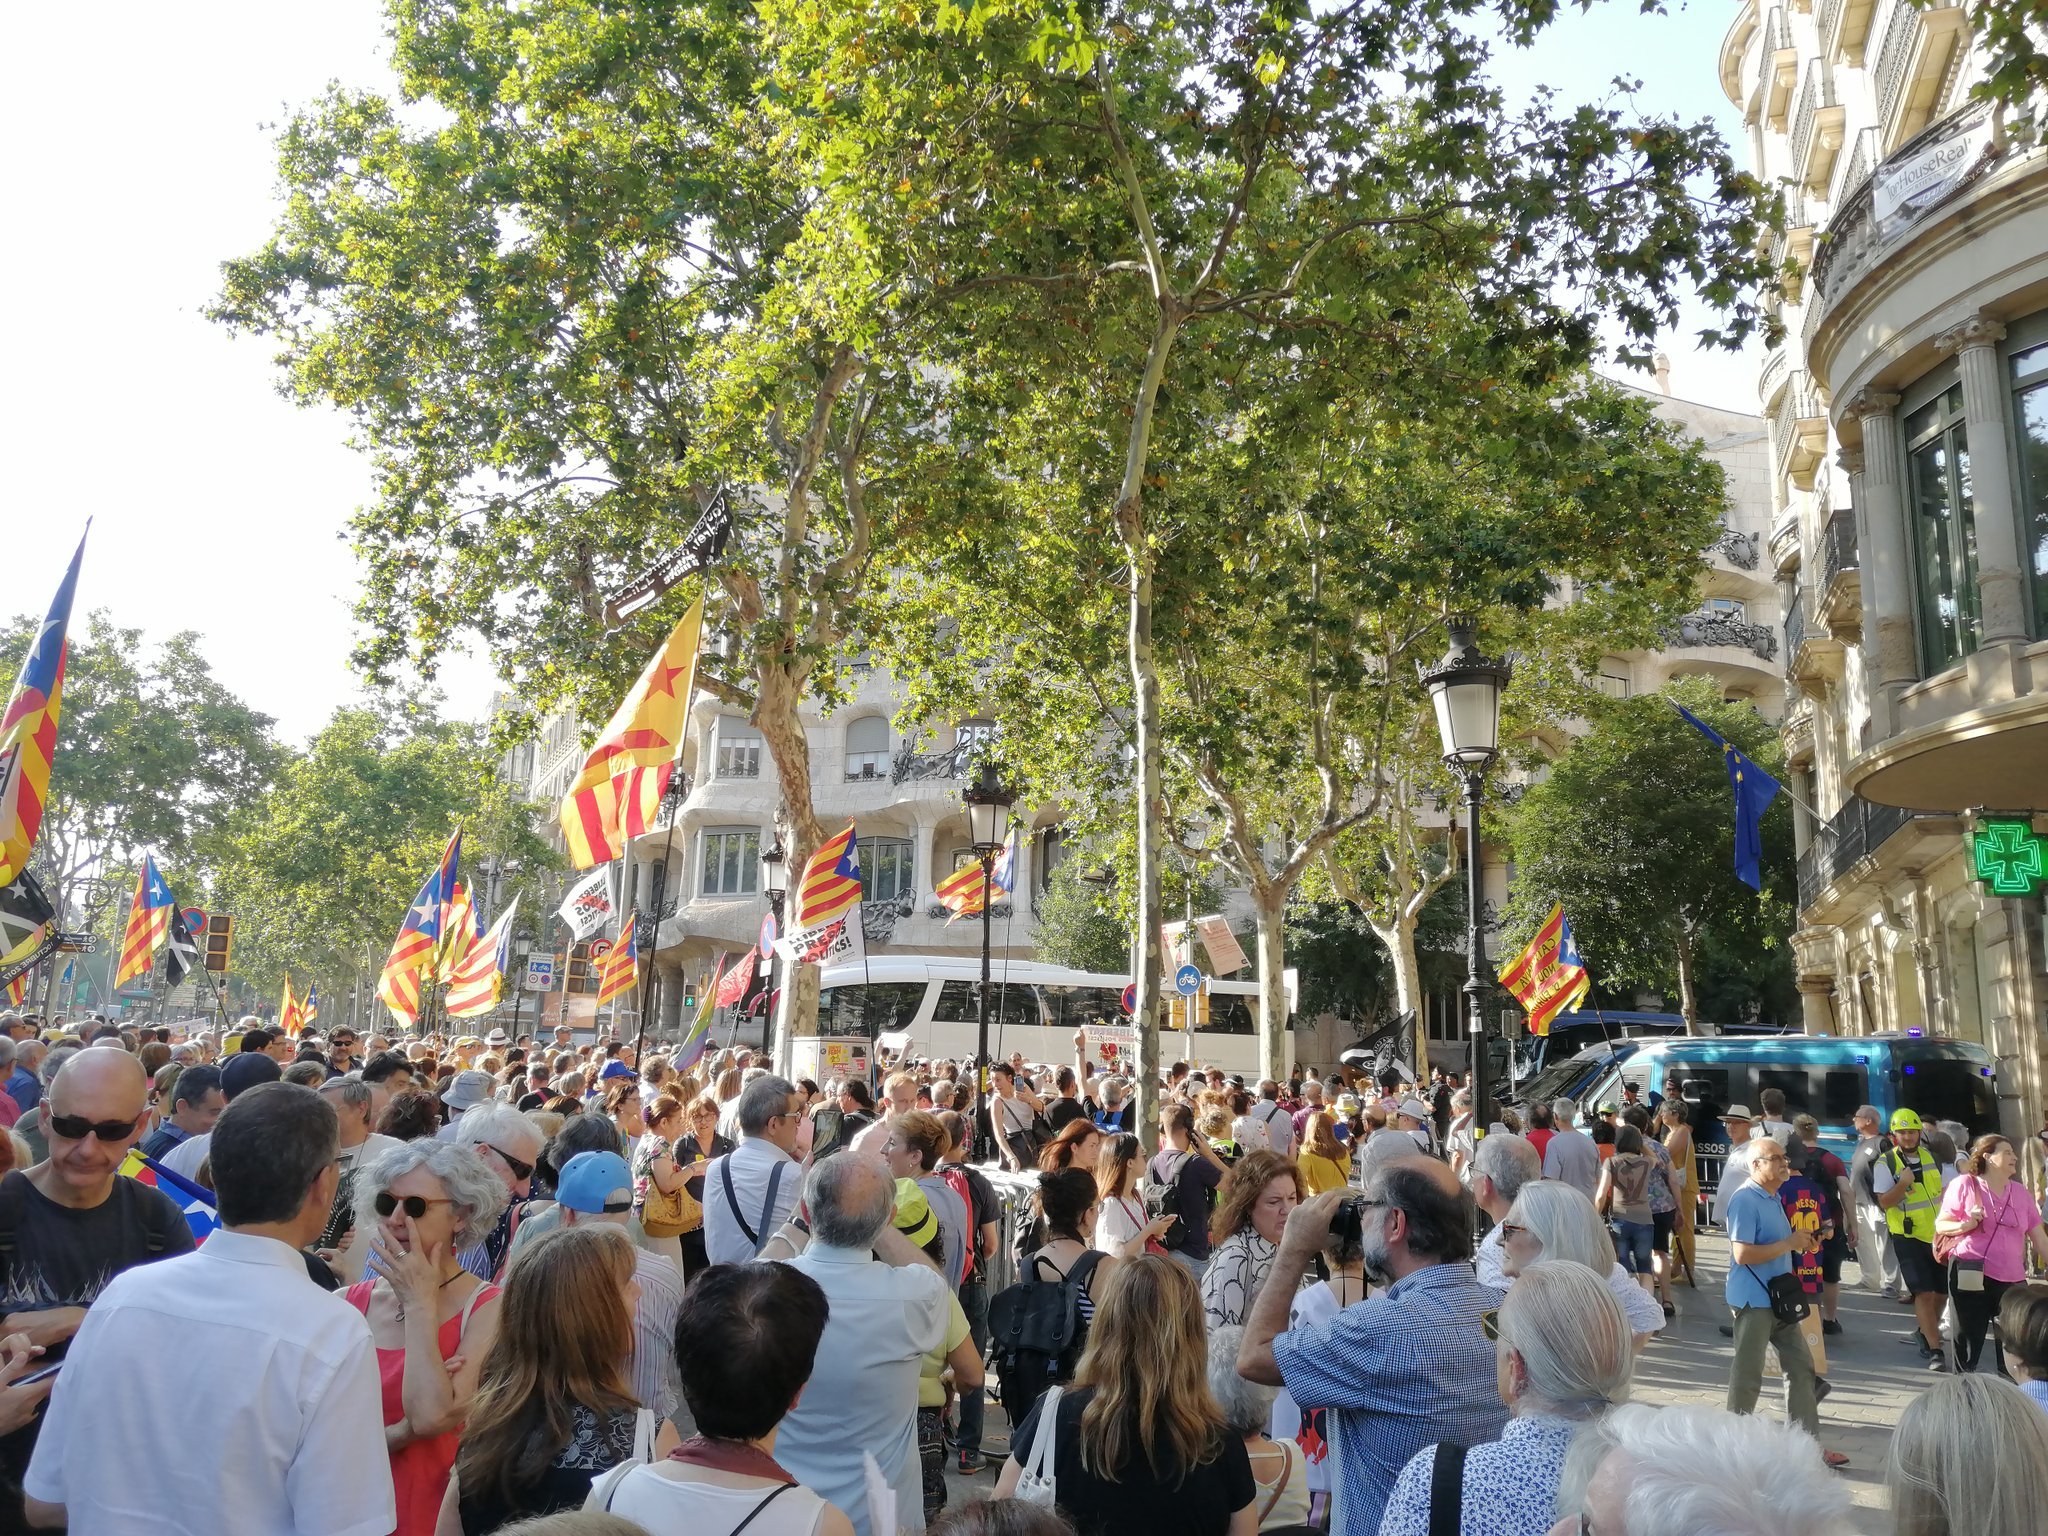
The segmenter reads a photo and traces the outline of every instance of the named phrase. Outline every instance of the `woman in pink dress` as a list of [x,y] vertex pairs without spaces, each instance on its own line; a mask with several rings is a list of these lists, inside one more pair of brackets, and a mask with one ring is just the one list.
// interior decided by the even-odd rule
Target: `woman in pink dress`
[[[2018,1156],[2010,1140],[1993,1133],[1977,1139],[1960,1165],[1962,1174],[1947,1187],[1935,1223],[1936,1239],[1953,1238],[1948,1277],[1960,1327],[1957,1342],[1958,1370],[1976,1370],[1988,1328],[2008,1287],[2025,1279],[2028,1247],[2048,1265],[2048,1236],[2036,1198],[2018,1178]],[[2001,1350],[1994,1358],[2002,1373],[2004,1364]]]
[[374,1231],[367,1265],[371,1278],[349,1288],[346,1299],[366,1316],[375,1343],[382,1386],[383,1414],[398,1516],[393,1536],[433,1536],[467,1409],[498,1324],[497,1289],[464,1268],[457,1257],[489,1233],[507,1197],[504,1184],[470,1146],[421,1139],[388,1151],[359,1173],[356,1192],[358,1230]]

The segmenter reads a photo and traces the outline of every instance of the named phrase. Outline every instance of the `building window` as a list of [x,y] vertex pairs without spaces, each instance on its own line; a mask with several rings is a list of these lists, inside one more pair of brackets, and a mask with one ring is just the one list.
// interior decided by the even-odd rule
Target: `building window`
[[2032,582],[2036,639],[2048,635],[2048,342],[2017,352],[2011,359],[2021,470],[2022,530]]
[[914,891],[914,866],[913,845],[908,839],[870,838],[862,840],[859,851],[863,900],[887,901]]
[[1952,666],[1977,649],[1980,634],[1973,502],[1962,390],[1958,382],[1904,422],[1916,560],[1914,564],[1923,670],[1930,675]]
[[1631,694],[1630,680],[1627,674],[1617,669],[1611,670],[1604,665],[1594,680],[1594,685],[1603,694],[1616,699],[1627,699]]
[[1042,892],[1049,890],[1054,871],[1064,863],[1069,855],[1063,827],[1053,826],[1044,829],[1037,834],[1038,847],[1036,851],[1035,870],[1037,888]]
[[1708,598],[1702,604],[1702,612],[1727,618],[1740,622],[1747,622],[1746,605],[1742,600],[1727,598]]
[[993,745],[999,734],[999,726],[996,722],[985,719],[970,719],[959,723],[956,729],[956,748],[969,757],[980,748]]
[[753,728],[737,720],[720,720],[718,727],[718,740],[716,760],[716,778],[759,778],[764,745],[762,739]]
[[758,887],[760,835],[757,829],[708,830],[704,835],[704,857],[701,893],[706,896],[738,896],[755,894]]
[[890,734],[887,718],[880,716],[867,716],[850,722],[846,734],[846,777],[853,780],[884,778],[888,777],[890,757]]

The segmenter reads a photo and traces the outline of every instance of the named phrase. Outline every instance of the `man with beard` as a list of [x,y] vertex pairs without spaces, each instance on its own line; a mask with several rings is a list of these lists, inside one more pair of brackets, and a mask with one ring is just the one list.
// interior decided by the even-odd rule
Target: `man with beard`
[[[1346,1189],[1329,1191],[1301,1204],[1289,1217],[1273,1265],[1246,1322],[1237,1368],[1249,1380],[1286,1388],[1297,1402],[1326,1405],[1337,1428],[1342,1522],[1332,1536],[1370,1536],[1378,1531],[1386,1499],[1408,1458],[1438,1441],[1470,1446],[1498,1438],[1507,1419],[1496,1385],[1496,1352],[1481,1323],[1498,1295],[1477,1283],[1471,1268],[1474,1213],[1471,1198],[1443,1163],[1405,1156],[1374,1168],[1362,1199]],[[1302,1278],[1332,1234],[1332,1221],[1347,1204],[1355,1207],[1367,1278],[1390,1287],[1384,1296],[1355,1303],[1323,1323],[1289,1330],[1289,1307]]]

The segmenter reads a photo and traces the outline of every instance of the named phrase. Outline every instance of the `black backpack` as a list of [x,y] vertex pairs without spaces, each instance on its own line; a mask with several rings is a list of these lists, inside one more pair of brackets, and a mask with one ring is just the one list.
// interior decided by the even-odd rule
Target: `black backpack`
[[1182,1218],[1168,1227],[1158,1242],[1167,1250],[1178,1250],[1186,1244],[1188,1236],[1178,1193],[1180,1177],[1195,1154],[1190,1151],[1178,1155],[1177,1159],[1169,1164],[1167,1177],[1161,1180],[1148,1171],[1143,1188],[1144,1202],[1148,1221],[1169,1215]]
[[1081,1256],[1061,1280],[1037,1279],[1035,1262],[1026,1266],[1023,1278],[995,1295],[989,1303],[990,1359],[1000,1379],[1000,1402],[1013,1423],[1020,1423],[1046,1388],[1071,1380],[1087,1340],[1087,1326],[1080,1316],[1079,1295],[1103,1255],[1092,1249]]

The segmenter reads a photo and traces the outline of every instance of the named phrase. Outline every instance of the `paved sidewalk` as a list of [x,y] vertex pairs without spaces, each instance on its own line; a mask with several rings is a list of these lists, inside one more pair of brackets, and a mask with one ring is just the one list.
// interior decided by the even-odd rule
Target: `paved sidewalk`
[[[1891,1433],[1905,1404],[1936,1378],[1922,1366],[1917,1353],[1899,1342],[1912,1328],[1910,1308],[1871,1295],[1845,1279],[1840,1302],[1844,1334],[1827,1339],[1832,1393],[1821,1406],[1822,1443],[1851,1457],[1842,1474],[1857,1505],[1857,1529],[1865,1536],[1890,1536],[1892,1529],[1882,1484]],[[1634,1376],[1637,1402],[1723,1404],[1733,1345],[1717,1331],[1730,1317],[1722,1297],[1728,1245],[1717,1233],[1702,1233],[1697,1244],[1703,1272],[1698,1290],[1675,1287],[1678,1315],[1641,1356]],[[1007,1419],[992,1403],[987,1415],[988,1472],[968,1478],[948,1470],[949,1506],[988,1496],[1007,1450]],[[1783,1387],[1771,1384],[1772,1359],[1766,1356],[1767,1382],[1758,1410],[1783,1416]],[[1850,1264],[1844,1272],[1852,1280],[1859,1272]]]

